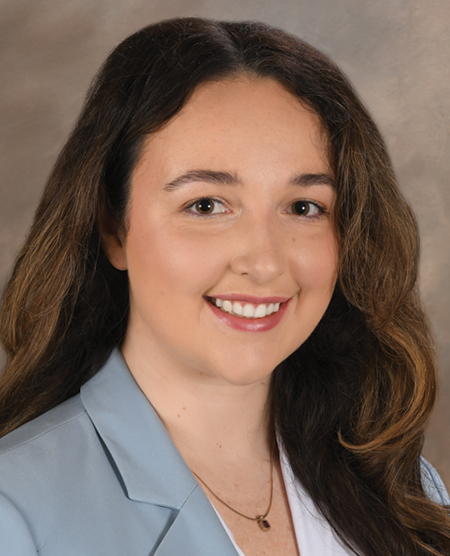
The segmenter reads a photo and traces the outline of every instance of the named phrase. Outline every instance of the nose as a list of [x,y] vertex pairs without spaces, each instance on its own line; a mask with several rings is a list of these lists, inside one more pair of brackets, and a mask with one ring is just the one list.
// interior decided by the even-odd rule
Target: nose
[[276,218],[250,218],[239,228],[235,242],[235,253],[231,261],[231,270],[238,275],[248,275],[257,283],[269,283],[285,272],[287,263],[285,249],[286,236],[277,225]]

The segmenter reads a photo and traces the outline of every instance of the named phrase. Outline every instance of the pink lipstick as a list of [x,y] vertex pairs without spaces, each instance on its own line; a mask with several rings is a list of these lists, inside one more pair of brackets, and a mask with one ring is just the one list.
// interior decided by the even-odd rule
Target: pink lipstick
[[220,299],[233,301],[243,301],[256,305],[261,304],[280,303],[280,307],[278,311],[265,317],[251,319],[225,312],[216,306],[206,298],[206,302],[216,316],[225,324],[236,330],[252,332],[263,332],[273,329],[282,319],[292,298],[269,297],[243,296],[242,295],[230,295],[218,296]]

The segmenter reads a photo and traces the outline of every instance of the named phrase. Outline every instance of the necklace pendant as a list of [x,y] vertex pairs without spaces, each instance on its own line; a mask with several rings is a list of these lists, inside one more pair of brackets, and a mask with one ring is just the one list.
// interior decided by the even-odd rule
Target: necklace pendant
[[260,528],[263,532],[265,532],[269,531],[271,527],[269,522],[265,518],[264,516],[258,516],[257,518],[257,522]]

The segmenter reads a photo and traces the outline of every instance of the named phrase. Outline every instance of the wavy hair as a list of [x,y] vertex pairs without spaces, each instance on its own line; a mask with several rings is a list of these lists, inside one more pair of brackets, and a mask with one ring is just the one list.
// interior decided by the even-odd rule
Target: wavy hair
[[273,425],[279,431],[294,472],[341,539],[357,554],[368,556],[437,555],[450,554],[450,522],[447,510],[426,499],[420,479],[420,457],[424,427],[435,400],[436,380],[434,353],[427,322],[417,294],[418,232],[412,211],[399,192],[385,145],[372,119],[339,69],[325,56],[302,41],[268,25],[252,22],[217,22],[196,18],[180,18],[154,24],[125,39],[109,56],[94,81],[80,117],[56,163],[36,213],[32,228],[17,260],[2,301],[1,336],[7,357],[0,393],[0,428],[3,435],[77,393],[82,384],[97,372],[110,353],[124,338],[128,315],[128,286],[126,273],[112,268],[101,247],[98,217],[105,210],[119,222],[125,222],[131,173],[138,159],[144,139],[163,126],[182,109],[198,84],[246,74],[276,80],[319,116],[328,136],[331,162],[335,174],[337,199],[334,217],[340,252],[339,280],[329,307],[311,337],[273,372],[269,402]]

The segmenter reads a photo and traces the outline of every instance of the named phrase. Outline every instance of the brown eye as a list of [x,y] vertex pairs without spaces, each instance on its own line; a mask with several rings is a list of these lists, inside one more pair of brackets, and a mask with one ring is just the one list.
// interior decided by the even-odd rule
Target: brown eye
[[297,202],[293,204],[294,209],[293,210],[294,214],[298,214],[300,216],[305,216],[308,214],[309,210],[309,204],[304,201],[297,201]]
[[325,213],[325,211],[322,207],[315,203],[311,201],[300,200],[295,202],[290,205],[290,210],[294,215],[298,216],[307,217],[311,219],[319,216]]
[[214,209],[214,201],[210,199],[204,198],[206,199],[201,199],[196,202],[194,206],[196,210],[200,213],[204,214],[208,214],[212,212]]
[[225,214],[227,212],[224,206],[223,202],[217,199],[209,197],[205,197],[195,200],[188,206],[183,211],[198,217],[217,216],[221,214]]
[[298,201],[292,204],[292,209],[293,213],[300,216],[304,216],[308,215],[311,209],[311,203],[304,201]]

